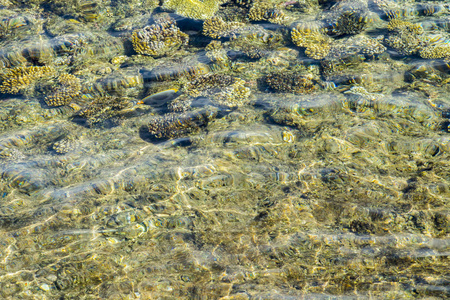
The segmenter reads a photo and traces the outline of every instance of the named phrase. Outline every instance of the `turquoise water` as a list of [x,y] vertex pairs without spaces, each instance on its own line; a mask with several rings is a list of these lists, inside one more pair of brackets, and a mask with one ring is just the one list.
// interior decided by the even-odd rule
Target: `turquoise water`
[[407,299],[411,298],[438,299],[450,297],[449,252],[449,151],[450,82],[449,5],[446,1],[235,1],[155,1],[151,0],[81,1],[24,1],[0,0],[0,295],[5,299]]

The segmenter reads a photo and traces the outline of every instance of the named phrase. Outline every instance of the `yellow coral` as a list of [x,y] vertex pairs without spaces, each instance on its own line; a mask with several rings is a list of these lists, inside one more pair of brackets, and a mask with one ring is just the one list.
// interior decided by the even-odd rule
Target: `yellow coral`
[[233,33],[234,30],[244,25],[244,24],[237,22],[226,22],[220,17],[212,17],[204,22],[203,27],[203,34],[210,37],[214,38],[218,38],[227,36]]
[[163,8],[174,11],[178,14],[189,18],[196,19],[200,19],[204,20],[212,17],[217,12],[222,1],[220,0],[167,0],[163,0]]
[[250,9],[248,14],[248,18],[253,21],[267,21],[278,24],[282,24],[285,20],[286,16],[282,11],[276,8],[271,4],[266,2],[260,1],[254,1]]
[[62,106],[67,104],[72,101],[72,99],[80,94],[81,88],[80,80],[73,75],[69,74],[63,74],[59,76],[58,81],[60,85],[59,87],[55,89],[52,93],[45,98],[46,105],[57,107],[55,106]]
[[271,91],[276,92],[289,93],[300,94],[304,94],[313,92],[317,88],[313,79],[311,75],[302,75],[294,73],[278,72],[268,74],[265,78],[265,83],[267,84]]
[[[235,79],[232,76],[220,74],[208,74],[200,76],[196,79],[190,82],[186,83],[185,88],[187,94],[196,97],[202,95],[206,96],[212,89],[213,92],[217,89],[228,87],[234,83],[235,83]],[[201,93],[206,92],[208,93]]]
[[422,58],[430,59],[449,58],[450,56],[450,45],[445,43],[441,43],[443,44],[432,44],[425,47],[419,51],[419,53]]
[[175,50],[188,43],[189,36],[181,31],[174,23],[173,21],[166,21],[159,24],[155,24],[133,32],[131,38],[134,50],[140,54],[155,56],[161,56],[166,54],[171,51]]
[[233,84],[217,95],[217,100],[219,104],[226,105],[232,107],[239,106],[248,100],[251,94],[251,90],[243,85],[246,83],[243,79],[237,78]]
[[321,33],[318,29],[301,26],[298,26],[292,30],[291,35],[292,40],[297,46],[306,48],[305,53],[308,57],[315,59],[323,59],[329,52],[331,48],[331,38]]
[[388,30],[393,31],[400,31],[407,30],[415,34],[421,34],[424,32],[423,27],[419,24],[414,24],[410,22],[398,19],[392,19],[388,24],[387,26]]
[[32,66],[28,67],[18,67],[10,69],[7,73],[3,75],[3,81],[0,87],[0,91],[3,93],[7,93],[16,94],[30,86],[36,80],[41,77],[48,76],[55,72],[53,68],[48,66]]

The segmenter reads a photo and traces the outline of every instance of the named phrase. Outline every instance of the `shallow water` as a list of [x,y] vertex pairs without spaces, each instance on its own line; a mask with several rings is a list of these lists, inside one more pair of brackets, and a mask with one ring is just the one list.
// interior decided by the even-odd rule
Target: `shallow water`
[[[61,1],[25,1],[0,0],[0,25],[0,294],[3,299],[400,299],[418,298],[437,299],[450,297],[449,157],[450,5],[444,1],[237,1],[179,1],[178,7],[171,0]],[[145,44],[141,38],[147,34],[158,42]],[[218,17],[225,22],[221,25],[204,25]]]

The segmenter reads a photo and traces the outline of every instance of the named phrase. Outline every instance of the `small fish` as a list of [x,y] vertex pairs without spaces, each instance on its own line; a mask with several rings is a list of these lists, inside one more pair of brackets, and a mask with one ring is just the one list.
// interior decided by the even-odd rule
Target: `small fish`
[[163,105],[176,98],[181,94],[178,93],[178,89],[168,89],[148,96],[137,103],[139,104],[143,104],[150,105],[158,107]]

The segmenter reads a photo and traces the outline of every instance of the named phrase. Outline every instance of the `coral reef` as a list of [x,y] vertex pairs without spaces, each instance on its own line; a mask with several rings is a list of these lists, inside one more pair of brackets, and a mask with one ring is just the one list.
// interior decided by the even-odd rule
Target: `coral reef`
[[135,30],[132,34],[131,39],[135,51],[140,54],[155,56],[163,56],[175,50],[188,43],[189,36],[181,31],[175,24],[173,21],[166,21],[161,23],[152,25],[139,30]]
[[248,14],[248,18],[252,21],[268,21],[272,23],[281,24],[285,22],[286,17],[284,12],[274,6],[274,5],[262,0],[253,0],[250,7]]
[[190,18],[195,19],[199,19],[204,20],[213,17],[218,10],[220,4],[224,1],[220,0],[202,0],[204,1],[196,0],[163,0],[163,8],[174,11],[178,14]]
[[210,71],[210,67],[205,64],[198,64],[198,63],[194,65],[190,64],[183,64],[169,65],[159,66],[154,68],[148,73],[144,75],[144,80],[155,81],[168,81],[183,78],[193,79],[194,78],[206,74]]
[[32,66],[28,67],[19,67],[8,69],[6,73],[1,75],[2,79],[2,83],[0,86],[0,92],[5,93],[15,94],[19,93],[23,90],[28,88],[38,79],[47,76],[51,76],[55,71],[52,67],[46,66],[38,67],[40,66]]
[[253,0],[231,0],[230,2],[234,3],[239,6],[247,8],[250,8],[252,4],[255,1]]
[[372,13],[368,9],[366,1],[356,0],[343,0],[345,1],[340,1],[333,5],[330,10],[325,16],[323,21],[325,22],[329,35],[338,35],[355,34],[362,32],[373,20]]
[[223,44],[219,41],[213,40],[205,47],[206,52],[206,56],[213,62],[220,63],[225,63],[230,64],[229,57],[228,57],[226,49],[223,48]]
[[246,87],[244,80],[238,78],[232,85],[227,87],[222,91],[217,94],[214,98],[219,104],[224,105],[230,107],[236,107],[241,106],[246,103],[249,99],[251,92],[250,88]]
[[86,102],[81,108],[73,106],[78,110],[74,116],[85,120],[88,126],[101,125],[101,123],[111,118],[118,116],[121,110],[132,107],[133,103],[127,98],[107,95],[103,96],[98,96],[91,99],[88,95],[83,101]]
[[294,44],[300,47],[305,47],[305,54],[309,57],[315,59],[322,59],[327,56],[331,48],[332,40],[331,38],[321,32],[319,27],[315,24],[299,24],[296,28],[292,29],[291,33],[291,37]]
[[58,85],[52,90],[54,91],[49,92],[45,98],[45,101],[48,106],[52,106],[54,107],[61,106],[65,105],[69,103],[76,97],[80,94],[81,90],[81,84],[79,79],[73,75],[69,74],[61,74],[58,78]]
[[419,54],[422,58],[429,59],[438,59],[442,58],[446,59],[450,58],[450,39],[443,37],[438,36],[434,37],[430,36],[425,39],[426,43],[427,41],[426,45],[419,50]]
[[364,87],[360,86],[352,86],[349,90],[343,93],[347,96],[347,101],[344,102],[344,107],[354,111],[360,112],[364,112],[366,109],[375,107],[373,106],[385,97],[383,94],[371,93],[367,91]]
[[228,37],[233,36],[239,33],[240,31],[239,29],[245,25],[239,22],[225,22],[222,18],[218,16],[213,17],[208,19],[203,23],[203,35],[211,37],[215,39],[223,37]]
[[54,144],[53,142],[52,148],[56,153],[61,154],[66,154],[73,151],[77,148],[78,144],[78,142],[73,138],[64,138],[64,139],[57,141]]
[[186,94],[183,94],[175,99],[169,103],[168,102],[167,108],[172,112],[184,112],[188,111],[192,109],[192,106],[191,108],[193,98]]
[[242,34],[231,40],[231,48],[235,50],[240,51],[250,58],[255,59],[259,59],[268,55],[273,51],[283,45],[283,36],[279,33],[274,32],[274,33],[258,28],[254,28],[256,29],[251,33]]
[[[251,94],[250,88],[245,87],[245,81],[239,78],[235,78],[229,75],[217,74],[208,74],[199,77],[193,81],[187,83],[184,87],[186,94],[192,97],[206,97],[211,99],[218,104],[231,107],[240,106],[248,100]],[[177,111],[181,104],[179,101],[174,107]]]
[[339,39],[339,40],[334,42],[326,58],[327,60],[331,59],[350,60],[352,56],[360,55],[361,54],[368,58],[373,58],[377,55],[382,54],[387,48],[382,44],[383,36],[376,38],[372,38],[362,35],[357,35],[346,38]]
[[223,88],[231,85],[236,81],[232,76],[219,74],[206,74],[208,75],[203,75],[192,81],[187,83],[184,88],[187,94],[194,97],[205,96]]
[[441,1],[401,0],[0,0],[0,299],[40,299],[268,299],[343,298],[449,299],[448,254],[450,180],[448,162],[450,154],[450,5]]
[[401,54],[407,55],[416,54],[424,46],[423,29],[419,24],[413,24],[407,21],[394,19],[389,22],[387,27],[391,32],[385,41],[387,45],[397,50]]
[[148,130],[152,137],[159,139],[167,139],[179,137],[188,134],[198,132],[202,128],[207,126],[209,122],[215,118],[217,114],[217,110],[209,108],[205,108],[203,109],[186,113],[179,114],[175,113],[171,113],[161,116],[155,117],[148,125]]
[[278,73],[272,73],[264,77],[264,81],[271,91],[275,92],[290,93],[301,94],[310,93],[317,89],[317,86],[313,80],[310,75],[302,75],[293,73],[282,72]]
[[396,19],[394,19],[389,22],[387,28],[392,32],[386,40],[386,43],[391,47],[397,50],[399,53],[407,55],[418,54],[423,58],[428,59],[433,59],[446,58],[450,57],[450,39],[442,34],[432,34],[425,32],[421,24],[414,24],[410,22]]

